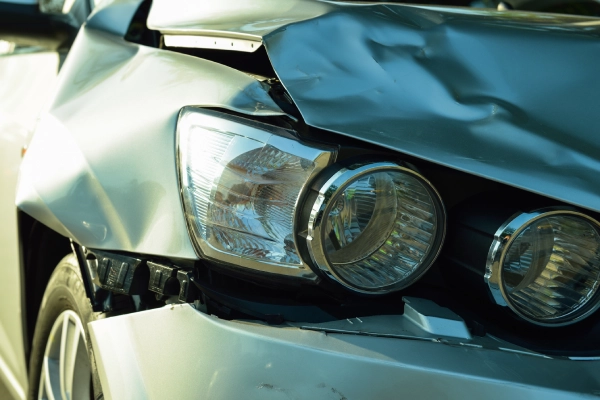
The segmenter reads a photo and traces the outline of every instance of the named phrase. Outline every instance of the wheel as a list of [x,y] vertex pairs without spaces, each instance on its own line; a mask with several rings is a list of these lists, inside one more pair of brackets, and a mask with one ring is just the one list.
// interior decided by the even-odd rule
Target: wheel
[[93,312],[90,302],[86,294],[79,267],[75,256],[71,254],[62,259],[52,274],[44,294],[34,333],[29,372],[29,399],[53,399],[57,400],[96,399],[103,398],[90,340],[87,323],[98,319],[102,314]]

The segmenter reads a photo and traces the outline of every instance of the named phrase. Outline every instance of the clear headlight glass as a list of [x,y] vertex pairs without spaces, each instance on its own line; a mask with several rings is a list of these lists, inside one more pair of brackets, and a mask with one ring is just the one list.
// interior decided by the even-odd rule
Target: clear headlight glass
[[344,285],[354,290],[367,293],[384,293],[402,288],[412,283],[422,275],[431,264],[440,250],[445,228],[445,216],[441,200],[431,185],[415,172],[392,163],[375,163],[341,170],[322,187],[313,208],[313,213],[309,223],[309,250],[316,264]]
[[598,223],[592,219],[575,212],[563,211],[553,211],[545,213],[523,214],[509,223],[498,236],[504,239],[504,244],[496,245],[496,252],[491,254],[497,265],[500,288],[505,301],[512,309],[524,318],[541,325],[563,325],[579,321],[599,307],[597,293],[600,282],[600,239]]
[[186,108],[182,111],[178,125],[179,156],[181,189],[188,225],[193,233],[193,240],[202,255],[239,266],[292,275],[312,276],[312,272],[302,260],[298,252],[294,229],[297,204],[307,181],[333,159],[333,153],[327,150],[307,146],[295,140],[288,131],[219,113],[193,108]]

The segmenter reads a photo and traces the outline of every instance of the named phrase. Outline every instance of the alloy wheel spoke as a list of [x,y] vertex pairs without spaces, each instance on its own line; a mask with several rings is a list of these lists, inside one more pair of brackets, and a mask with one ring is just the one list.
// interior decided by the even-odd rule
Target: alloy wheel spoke
[[77,315],[73,311],[67,310],[58,317],[51,330],[45,350],[38,393],[38,399],[51,400],[68,400],[89,397],[91,369],[82,323]]
[[62,325],[61,330],[60,342],[59,365],[58,365],[60,380],[60,390],[62,399],[69,399],[65,394],[65,371],[64,369],[66,354],[68,346],[67,339],[68,341],[69,325],[69,319],[67,314],[63,313]]
[[76,322],[77,321],[71,319],[69,314],[66,314],[64,318],[61,342],[60,365],[61,387],[62,399],[73,399],[73,377],[75,365],[81,334],[79,327]]

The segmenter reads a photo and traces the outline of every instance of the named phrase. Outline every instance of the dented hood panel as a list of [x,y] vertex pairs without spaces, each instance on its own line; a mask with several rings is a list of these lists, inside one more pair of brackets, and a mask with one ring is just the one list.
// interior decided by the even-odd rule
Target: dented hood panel
[[[202,17],[202,5],[194,5],[195,13],[187,13],[178,25],[176,16],[170,15],[170,26],[186,26],[187,31],[201,33],[206,29],[244,32],[259,24],[270,28],[260,32],[274,68],[308,125],[332,131],[587,208],[600,211],[600,136],[597,132],[600,88],[596,70],[600,62],[600,20],[557,15],[382,4],[377,5],[329,3],[313,1],[285,1],[277,10],[285,10],[293,2],[315,12],[311,18],[306,13],[289,23],[284,12],[264,11],[272,20],[239,21],[232,0],[222,2],[217,26]],[[154,13],[150,20],[156,28],[165,30],[168,24],[159,24],[160,16]],[[262,7],[277,7],[281,2],[263,0]],[[168,1],[155,0],[155,9]]]

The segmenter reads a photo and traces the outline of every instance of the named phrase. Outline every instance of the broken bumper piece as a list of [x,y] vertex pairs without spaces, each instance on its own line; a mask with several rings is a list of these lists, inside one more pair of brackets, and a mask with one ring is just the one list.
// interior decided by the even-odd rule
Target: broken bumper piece
[[[289,326],[271,326],[245,321],[227,321],[201,313],[188,304],[178,305],[90,322],[90,334],[106,399],[163,399],[176,397],[180,399],[369,399],[428,398],[545,399],[587,398],[600,393],[600,361],[577,361],[566,359],[555,359],[509,348],[489,337],[479,339],[459,334],[454,337],[436,338],[435,321],[427,316],[431,308],[420,300],[406,299],[410,315],[373,317],[320,324]],[[414,334],[419,323],[430,336]],[[413,335],[401,333],[412,329]]]

